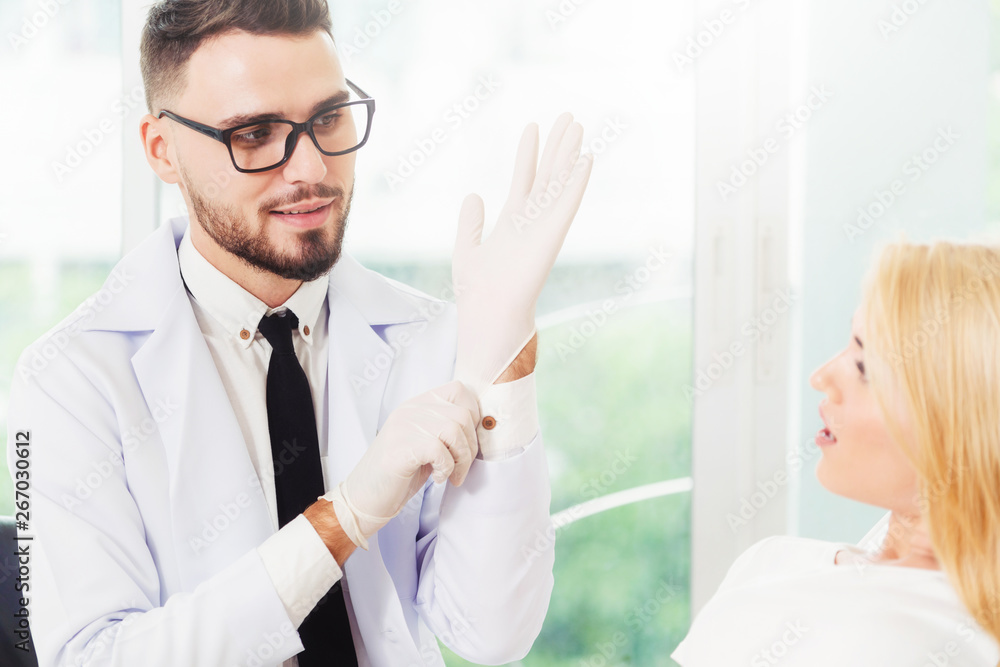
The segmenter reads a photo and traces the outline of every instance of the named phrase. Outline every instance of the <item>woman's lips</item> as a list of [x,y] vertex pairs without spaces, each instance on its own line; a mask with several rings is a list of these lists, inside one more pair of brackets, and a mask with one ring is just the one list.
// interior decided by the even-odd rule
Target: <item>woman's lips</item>
[[820,429],[815,437],[815,442],[820,446],[830,446],[837,443],[836,437],[832,435],[829,429],[823,428],[825,429]]
[[837,439],[827,425],[827,421],[823,412],[822,405],[820,405],[819,410],[820,415],[825,427],[819,430],[815,438],[816,443],[821,446],[829,446],[837,443]]

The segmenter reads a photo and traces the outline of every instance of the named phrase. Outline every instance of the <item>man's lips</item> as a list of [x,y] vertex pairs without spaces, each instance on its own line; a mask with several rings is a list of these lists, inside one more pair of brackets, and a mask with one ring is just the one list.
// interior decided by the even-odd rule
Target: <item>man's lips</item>
[[269,214],[285,225],[301,229],[310,229],[318,227],[325,223],[329,216],[335,198],[330,200],[303,202],[281,210],[272,210]]
[[275,209],[270,212],[283,215],[289,215],[302,214],[314,212],[328,205],[333,202],[335,198],[329,199],[317,199],[300,202],[280,209]]

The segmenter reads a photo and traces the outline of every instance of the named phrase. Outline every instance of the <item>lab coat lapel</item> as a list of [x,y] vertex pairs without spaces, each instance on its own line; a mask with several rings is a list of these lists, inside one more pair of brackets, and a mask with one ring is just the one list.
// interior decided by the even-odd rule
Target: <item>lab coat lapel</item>
[[[328,488],[341,482],[356,465],[377,433],[381,409],[394,355],[394,349],[382,339],[377,331],[381,326],[415,321],[421,318],[413,304],[399,297],[381,278],[375,281],[370,273],[348,257],[342,257],[335,270],[328,295],[330,316],[329,392],[330,438],[328,445]],[[349,594],[361,634],[372,664],[401,664],[399,652],[408,644],[386,642],[384,637],[405,630],[406,622],[393,583],[381,556],[377,533],[370,538],[368,551],[357,549],[344,565]],[[419,661],[419,655],[415,654],[404,659]]]
[[169,401],[180,407],[158,425],[166,457],[170,507],[177,563],[184,587],[190,589],[229,565],[235,557],[257,546],[274,532],[266,502],[248,453],[243,436],[211,354],[200,330],[179,273],[176,251],[187,219],[175,219],[159,228],[118,266],[135,284],[129,288],[129,301],[116,301],[90,328],[151,331],[131,361],[144,398],[152,414],[158,400]]
[[[378,427],[378,415],[388,376],[389,364],[394,352],[378,335],[353,305],[333,287],[329,292],[329,358],[328,369],[330,422],[329,427],[328,462],[329,482],[338,483],[354,468],[374,438]],[[385,370],[365,376],[366,360],[374,364],[376,359],[383,360]]]
[[182,287],[166,311],[163,321],[133,358],[133,366],[147,404],[165,396],[181,406],[176,413],[159,425],[166,457],[170,505],[178,565],[186,588],[205,580],[231,564],[235,554],[242,554],[256,547],[274,532],[263,493],[251,462],[243,436],[210,352],[195,318],[186,292]]

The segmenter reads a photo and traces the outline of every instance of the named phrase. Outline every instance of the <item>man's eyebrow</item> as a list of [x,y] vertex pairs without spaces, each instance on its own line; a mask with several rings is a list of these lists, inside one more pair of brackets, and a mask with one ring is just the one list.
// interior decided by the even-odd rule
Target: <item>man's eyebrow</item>
[[[246,124],[279,120],[288,120],[280,114],[272,112],[262,112],[264,113],[246,114],[238,114],[229,117],[219,123],[219,127],[224,130]],[[309,114],[310,117],[322,110],[328,107],[345,102],[349,99],[350,92],[342,90],[314,104]]]

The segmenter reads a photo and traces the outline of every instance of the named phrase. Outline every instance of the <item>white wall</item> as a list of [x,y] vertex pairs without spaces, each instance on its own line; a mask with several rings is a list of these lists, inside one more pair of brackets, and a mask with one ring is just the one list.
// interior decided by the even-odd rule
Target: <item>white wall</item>
[[[801,246],[790,249],[803,296],[798,327],[802,347],[796,371],[801,392],[799,442],[810,441],[821,423],[816,408],[823,395],[809,388],[808,374],[847,344],[852,313],[859,303],[862,280],[878,246],[904,232],[911,241],[945,237],[968,238],[986,226],[990,12],[985,1],[942,2],[843,0],[836,2],[809,2],[806,72],[808,81],[827,86],[834,96],[809,123],[802,184]],[[813,474],[816,457],[802,469],[797,528],[803,536],[846,541],[859,539],[883,512],[833,495],[820,487]],[[877,203],[880,190],[885,201],[895,198],[882,216],[867,227],[846,231],[844,226],[857,222],[857,209]],[[933,158],[935,137],[949,129],[958,137],[933,163],[923,170],[912,158],[928,150]],[[900,195],[887,195],[890,185],[898,179]]]

